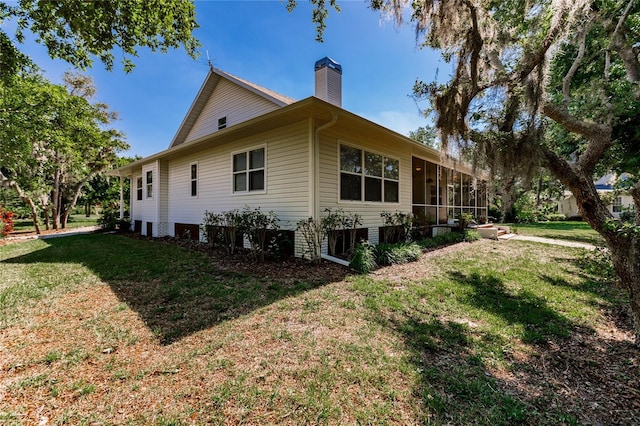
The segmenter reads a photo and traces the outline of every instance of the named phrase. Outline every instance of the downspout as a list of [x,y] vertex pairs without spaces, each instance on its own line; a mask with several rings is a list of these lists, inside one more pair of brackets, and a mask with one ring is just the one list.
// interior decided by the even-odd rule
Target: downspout
[[313,187],[312,194],[313,216],[315,219],[320,217],[319,183],[320,173],[320,169],[319,165],[320,157],[319,150],[320,152],[320,132],[329,128],[336,124],[338,119],[338,112],[332,112],[332,120],[316,128],[314,133],[313,154]]

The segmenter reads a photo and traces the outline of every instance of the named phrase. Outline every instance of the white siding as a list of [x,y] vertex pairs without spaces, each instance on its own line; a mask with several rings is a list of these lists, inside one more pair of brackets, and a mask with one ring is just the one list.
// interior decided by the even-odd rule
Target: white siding
[[[403,147],[379,140],[366,140],[359,137],[357,133],[347,133],[343,131],[338,135],[330,130],[325,133],[321,134],[320,153],[320,177],[319,182],[320,214],[324,215],[325,208],[341,208],[347,212],[357,213],[362,216],[363,227],[369,228],[369,240],[373,243],[378,243],[378,227],[383,225],[380,213],[384,211],[394,212],[399,211],[408,213],[412,211],[412,203],[411,192],[412,188],[411,161],[412,152],[409,146]],[[341,201],[339,191],[339,147],[340,143],[387,156],[399,160],[400,183],[399,188],[399,203]]]
[[[205,210],[218,212],[245,208],[243,206],[260,207],[263,212],[274,211],[278,216],[284,229],[295,229],[297,220],[308,217],[309,187],[308,164],[308,129],[306,121],[262,134],[169,161],[169,179],[168,221],[172,223],[201,224]],[[266,191],[262,193],[232,194],[232,153],[262,146],[266,147]],[[191,197],[190,188],[190,166],[194,161],[198,161],[198,197]]]
[[[146,223],[151,222],[157,224],[158,220],[158,212],[157,208],[158,204],[158,195],[159,184],[157,163],[155,162],[142,165],[143,193],[142,201],[137,202],[140,208],[140,214],[136,216],[136,220],[142,220],[142,234],[146,236]],[[152,179],[152,198],[147,198],[147,183],[146,178],[148,170],[153,172]],[[154,226],[154,232],[157,228],[157,225]]]
[[218,119],[225,116],[227,117],[227,127],[251,119],[279,108],[277,105],[247,90],[224,79],[222,79],[215,89],[185,140],[185,143],[210,134],[218,130]]
[[132,174],[131,186],[131,193],[130,214],[132,223],[137,220],[143,220],[143,213],[144,187],[144,181],[143,184],[143,196],[142,200],[137,200],[137,182],[138,178],[142,178],[141,170],[136,171],[138,172]]

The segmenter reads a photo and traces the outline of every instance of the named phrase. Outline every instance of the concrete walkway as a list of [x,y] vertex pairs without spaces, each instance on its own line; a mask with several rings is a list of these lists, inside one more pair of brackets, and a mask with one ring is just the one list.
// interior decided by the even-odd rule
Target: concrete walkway
[[530,241],[547,244],[578,248],[583,248],[589,250],[595,250],[597,247],[591,244],[563,240],[547,238],[532,236],[527,236],[515,234],[514,236],[509,239],[513,240],[517,240]]

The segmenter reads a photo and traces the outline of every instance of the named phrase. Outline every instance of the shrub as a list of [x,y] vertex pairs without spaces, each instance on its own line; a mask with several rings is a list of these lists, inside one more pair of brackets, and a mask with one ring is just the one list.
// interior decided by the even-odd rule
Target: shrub
[[538,213],[534,211],[518,211],[515,218],[516,222],[521,223],[535,223],[539,221]]
[[305,241],[306,246],[303,254],[303,258],[308,255],[310,260],[316,262],[320,262],[321,258],[321,246],[323,238],[323,228],[321,223],[312,217],[299,220],[297,224],[297,231],[301,233]]
[[362,274],[367,274],[377,267],[375,260],[375,247],[366,241],[354,247],[351,260],[349,266],[354,270]]
[[384,243],[404,242],[406,241],[413,222],[413,214],[396,211],[397,212],[383,212],[379,214],[383,220],[382,239]]
[[635,210],[632,206],[631,208],[623,208],[622,212],[620,214],[620,220],[624,222],[633,223],[635,219]]
[[422,249],[417,243],[397,243],[395,244],[381,244],[376,247],[376,261],[378,265],[385,265],[402,264],[416,261],[422,256]]
[[0,206],[0,237],[6,237],[9,233],[13,231],[14,227],[13,220],[13,212],[6,210]]
[[469,242],[474,242],[479,240],[482,238],[479,232],[475,230],[469,229],[465,229],[464,234],[464,241]]
[[131,226],[131,222],[129,218],[120,219],[120,213],[119,209],[108,207],[102,209],[101,214],[98,220],[98,224],[102,226],[103,230],[108,231],[115,231],[117,230],[123,232],[129,231]]
[[420,241],[418,243],[421,247],[429,249],[452,244],[464,241],[465,237],[465,234],[458,232],[447,232],[449,233],[439,234],[432,238],[428,238]]
[[336,250],[336,246],[339,234],[337,231],[347,230],[349,235],[349,249],[352,250],[355,248],[357,227],[362,224],[361,217],[359,214],[346,212],[340,208],[333,211],[329,208],[326,208],[327,215],[321,219],[321,224],[323,231],[327,236],[328,242],[328,251],[331,256],[335,256]]
[[279,227],[277,215],[272,211],[264,213],[258,208],[253,209],[247,206],[243,210],[237,217],[237,225],[241,233],[246,236],[249,242],[251,251],[254,257],[264,262],[264,256],[267,240],[267,235],[268,231],[277,231]]
[[550,213],[552,214],[547,214],[545,218],[548,221],[555,222],[562,221],[566,221],[567,219],[566,215],[557,213]]

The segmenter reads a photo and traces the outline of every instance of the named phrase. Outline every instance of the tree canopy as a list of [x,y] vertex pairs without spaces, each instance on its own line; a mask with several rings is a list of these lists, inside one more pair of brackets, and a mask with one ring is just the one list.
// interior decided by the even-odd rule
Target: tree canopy
[[[92,66],[94,57],[99,59],[110,71],[113,67],[115,58],[120,56],[124,71],[131,71],[135,66],[132,58],[138,57],[138,48],[143,47],[162,52],[182,46],[190,56],[195,57],[199,44],[191,32],[198,27],[195,18],[195,6],[191,0],[128,0],[106,1],[64,0],[19,0],[16,4],[0,1],[0,23],[14,19],[18,27],[14,39],[22,43],[26,29],[36,35],[37,41],[45,46],[52,58],[60,58],[81,69]],[[15,72],[20,63],[24,63],[25,58],[13,42],[13,38],[0,29],[0,71],[4,77]]]

